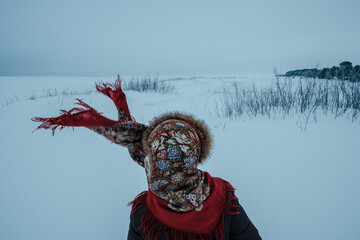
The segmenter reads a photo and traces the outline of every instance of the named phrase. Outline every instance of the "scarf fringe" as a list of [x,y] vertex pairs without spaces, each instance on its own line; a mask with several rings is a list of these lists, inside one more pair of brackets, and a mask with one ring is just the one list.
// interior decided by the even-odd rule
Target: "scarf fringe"
[[117,108],[119,113],[119,120],[122,121],[135,121],[135,120],[131,115],[128,106],[125,93],[123,91],[121,87],[121,85],[122,79],[121,81],[120,76],[118,73],[117,78],[117,79],[114,84],[106,83],[101,82],[96,84],[96,89],[101,93],[109,97],[113,101]]
[[132,209],[131,214],[133,214],[141,207],[145,206],[145,212],[141,220],[141,225],[138,230],[142,230],[145,234],[148,239],[152,239],[157,240],[161,234],[165,234],[166,239],[170,239],[169,232],[171,235],[173,240],[181,240],[185,239],[190,240],[210,240],[214,238],[218,240],[222,239],[224,234],[224,212],[230,215],[235,215],[240,213],[240,206],[234,204],[230,201],[239,199],[233,194],[235,190],[230,183],[222,179],[219,179],[223,181],[223,185],[226,192],[225,198],[225,202],[222,213],[216,225],[216,227],[211,233],[207,234],[195,233],[179,231],[171,228],[158,220],[151,212],[146,205],[146,198],[148,193],[149,192],[145,191],[136,196],[134,200],[129,203],[128,206],[132,205]]
[[121,80],[119,74],[114,84],[104,83],[100,83],[96,84],[96,89],[100,92],[111,98],[116,106],[118,110],[119,116],[119,121],[115,121],[107,118],[90,106],[81,100],[76,98],[78,104],[84,108],[74,108],[68,111],[64,110],[61,110],[61,115],[57,117],[48,118],[34,117],[31,120],[35,122],[39,122],[43,123],[34,130],[35,131],[41,129],[51,129],[54,136],[56,128],[57,129],[61,130],[65,127],[77,127],[81,126],[86,127],[111,127],[115,124],[120,122],[124,122],[131,121],[136,122],[134,118],[130,114],[126,99],[126,96],[121,87]]
[[235,189],[229,182],[228,182],[222,179],[221,180],[223,181],[224,187],[226,193],[224,210],[227,214],[231,215],[235,215],[240,213],[240,206],[238,205],[233,204],[232,201],[235,201],[239,199],[234,195]]
[[128,206],[132,206],[131,216],[134,213],[140,208],[145,205],[146,199],[146,198],[148,191],[144,191],[142,192],[136,196],[134,200],[128,203]]
[[99,126],[110,127],[119,122],[118,121],[114,121],[103,116],[93,108],[81,100],[77,98],[77,104],[85,108],[73,108],[68,111],[64,110],[60,110],[61,114],[59,117],[45,118],[37,117],[31,118],[32,121],[37,122],[41,122],[43,123],[34,130],[35,131],[41,129],[41,128],[46,129],[52,129],[52,135],[54,136],[56,128],[57,129],[61,130],[65,127],[88,127]]
[[211,240],[214,235],[217,239],[222,239],[223,233],[223,213],[221,216],[218,223],[216,229],[212,233],[208,234],[195,233],[187,232],[180,231],[173,229],[159,221],[151,212],[147,207],[141,221],[141,226],[138,228],[143,230],[145,234],[147,239],[152,239],[156,240],[162,235],[160,234],[165,234],[166,239],[170,239],[170,235],[172,240],[185,240],[183,239],[192,240]]

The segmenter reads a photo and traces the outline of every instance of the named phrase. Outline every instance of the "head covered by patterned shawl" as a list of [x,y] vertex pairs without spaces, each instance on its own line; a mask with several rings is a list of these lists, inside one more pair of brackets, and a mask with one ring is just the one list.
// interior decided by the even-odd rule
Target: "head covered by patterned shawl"
[[202,203],[206,200],[210,193],[210,189],[205,179],[204,173],[197,168],[198,163],[204,161],[209,154],[209,149],[211,146],[211,135],[204,123],[189,115],[178,113],[165,114],[151,122],[143,137],[143,142],[147,155],[145,159],[145,167],[150,191],[151,191],[157,196],[167,201],[169,208],[179,212],[186,212],[194,209],[200,211],[202,208]]

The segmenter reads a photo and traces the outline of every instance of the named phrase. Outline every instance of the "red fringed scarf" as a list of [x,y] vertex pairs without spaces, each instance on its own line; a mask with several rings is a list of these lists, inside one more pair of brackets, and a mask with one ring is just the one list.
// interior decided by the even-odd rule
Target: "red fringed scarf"
[[61,110],[61,115],[57,117],[47,118],[35,117],[31,120],[42,124],[34,130],[42,129],[51,129],[53,136],[57,128],[62,129],[65,127],[86,127],[102,135],[112,142],[127,147],[131,156],[135,162],[144,167],[144,161],[145,153],[142,147],[141,140],[143,132],[146,130],[147,126],[141,123],[137,123],[130,113],[127,103],[125,94],[122,89],[120,76],[118,75],[114,84],[104,83],[100,83],[96,84],[96,89],[100,92],[112,99],[118,111],[118,122],[105,117],[90,106],[79,99],[77,104],[83,107],[74,108],[68,111],[64,110]]
[[60,126],[60,130],[66,127],[75,127],[79,126],[90,127],[100,126],[105,127],[111,127],[115,124],[124,122],[131,121],[135,122],[135,120],[131,115],[127,103],[125,94],[121,87],[121,80],[118,74],[115,84],[104,83],[100,83],[96,84],[96,89],[100,92],[112,99],[118,110],[119,116],[119,120],[115,121],[107,118],[102,115],[94,109],[79,99],[78,100],[77,104],[85,108],[74,108],[68,111],[64,110],[61,110],[61,115],[57,117],[49,118],[45,118],[35,117],[31,120],[37,122],[41,122],[43,123],[34,130],[42,129],[51,129],[54,136],[54,134],[56,129]]
[[186,213],[182,213],[170,210],[166,201],[156,196],[150,191],[146,191],[138,195],[129,205],[133,205],[131,215],[141,207],[145,206],[145,212],[142,218],[140,228],[146,235],[148,239],[158,239],[163,232],[168,239],[168,233],[171,233],[172,239],[176,240],[189,239],[187,240],[204,239],[222,239],[224,232],[224,213],[232,215],[239,214],[239,206],[231,203],[232,200],[237,199],[234,193],[234,188],[226,181],[220,178],[213,178],[205,171],[206,179],[211,187],[211,193],[205,202],[201,211],[197,211],[193,210]]

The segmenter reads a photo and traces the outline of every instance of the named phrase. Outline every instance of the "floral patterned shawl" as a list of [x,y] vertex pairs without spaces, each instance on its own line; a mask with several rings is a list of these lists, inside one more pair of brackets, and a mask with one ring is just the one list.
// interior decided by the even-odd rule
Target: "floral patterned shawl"
[[204,173],[197,168],[198,161],[201,154],[201,140],[193,126],[188,122],[178,119],[170,119],[159,124],[151,133],[147,141],[152,146],[145,159],[145,167],[150,191],[159,197],[167,201],[169,208],[179,212],[187,212],[194,209],[198,211],[202,210],[202,203],[206,200],[210,193],[210,189],[208,185],[204,180]]

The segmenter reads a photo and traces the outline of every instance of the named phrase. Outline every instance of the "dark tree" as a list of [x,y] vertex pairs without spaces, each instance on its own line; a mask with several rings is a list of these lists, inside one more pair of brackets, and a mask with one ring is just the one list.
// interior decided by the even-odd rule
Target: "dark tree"
[[360,65],[356,65],[355,67],[354,65],[354,72],[360,74]]
[[353,77],[352,75],[351,81],[358,82],[360,82],[360,65],[356,65],[355,67],[354,65],[353,72]]
[[345,61],[339,64],[340,68],[342,68],[351,67],[352,69],[352,63],[348,61]]
[[318,77],[320,79],[331,79],[331,75],[330,70],[329,68],[324,68],[319,72]]
[[337,76],[339,69],[338,67],[334,66],[330,68],[330,74],[331,78],[333,78],[337,77]]
[[324,79],[332,79],[336,78],[340,80],[359,81],[360,81],[360,68],[359,64],[354,67],[353,67],[351,62],[347,61],[344,61],[339,64],[339,67],[335,66],[334,66],[330,68],[323,68],[322,70],[314,69],[300,69],[286,72],[283,76],[290,77],[296,77],[294,76],[306,77]]
[[340,79],[345,80],[349,80],[351,79],[353,74],[353,70],[352,63],[348,61],[345,61],[339,64],[340,68],[338,73],[337,76]]

